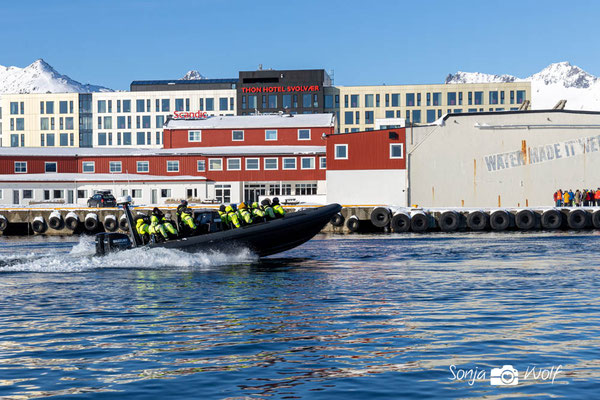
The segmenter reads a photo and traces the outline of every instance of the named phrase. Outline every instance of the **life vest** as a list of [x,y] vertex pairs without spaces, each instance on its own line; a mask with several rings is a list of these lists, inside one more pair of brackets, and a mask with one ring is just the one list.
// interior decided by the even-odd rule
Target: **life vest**
[[234,209],[230,206],[227,206],[226,210],[228,219],[232,228],[237,228],[241,227],[241,224],[237,213],[232,210]]
[[276,217],[275,213],[272,207],[267,205],[265,206],[264,207],[264,212],[268,219],[275,219]]
[[165,229],[171,234],[177,236],[178,234],[178,232],[176,228],[163,216],[163,217],[160,222],[164,225]]
[[183,223],[193,230],[197,229],[196,228],[196,225],[190,213],[186,212],[182,212],[181,217]]
[[149,228],[148,224],[146,224],[142,218],[139,218],[136,223],[136,230],[139,235],[149,234]]
[[242,220],[245,224],[251,224],[252,222],[252,217],[250,213],[249,213],[247,209],[243,208],[244,209],[238,210]]
[[277,217],[282,217],[285,215],[285,211],[280,204],[277,204],[273,206],[273,209]]
[[219,210],[218,212],[221,219],[222,225],[226,227],[229,227],[229,218],[226,212],[221,211]]

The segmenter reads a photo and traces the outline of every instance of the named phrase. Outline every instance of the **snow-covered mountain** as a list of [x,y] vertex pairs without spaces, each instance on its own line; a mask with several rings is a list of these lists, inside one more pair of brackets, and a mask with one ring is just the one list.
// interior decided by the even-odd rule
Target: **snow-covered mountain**
[[566,109],[579,110],[589,110],[600,111],[600,78],[592,75],[577,66],[572,65],[568,62],[552,63],[541,71],[526,78],[520,78],[510,75],[497,75],[474,72],[464,72],[460,71],[455,74],[448,74],[445,83],[449,84],[464,83],[522,82],[526,81],[531,82],[532,94],[532,109],[547,109],[551,108],[562,99],[567,100]]
[[195,70],[190,70],[180,79],[185,80],[196,80],[205,79],[205,78],[199,71]]
[[51,66],[42,59],[38,59],[27,67],[21,68],[12,66],[8,67],[0,66],[0,94],[5,93],[43,93],[88,92],[106,92],[113,90],[99,85],[83,84],[74,80],[67,76],[59,73]]

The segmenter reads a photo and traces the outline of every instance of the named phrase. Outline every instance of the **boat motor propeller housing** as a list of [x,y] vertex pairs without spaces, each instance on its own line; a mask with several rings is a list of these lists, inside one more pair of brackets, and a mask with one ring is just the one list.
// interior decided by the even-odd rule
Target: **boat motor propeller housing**
[[128,235],[121,233],[116,233],[101,233],[97,234],[95,239],[96,243],[96,254],[99,255],[105,255],[105,254],[117,251],[126,250],[132,248],[132,243]]

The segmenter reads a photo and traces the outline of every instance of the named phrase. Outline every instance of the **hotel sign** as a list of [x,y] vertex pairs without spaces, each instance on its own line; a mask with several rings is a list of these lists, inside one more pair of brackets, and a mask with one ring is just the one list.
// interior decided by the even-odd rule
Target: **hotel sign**
[[208,118],[208,114],[209,113],[200,111],[192,112],[183,112],[175,111],[174,114],[173,119],[204,119]]
[[312,92],[321,90],[319,85],[291,85],[289,86],[281,86],[259,87],[242,87],[242,93],[283,93],[306,92]]

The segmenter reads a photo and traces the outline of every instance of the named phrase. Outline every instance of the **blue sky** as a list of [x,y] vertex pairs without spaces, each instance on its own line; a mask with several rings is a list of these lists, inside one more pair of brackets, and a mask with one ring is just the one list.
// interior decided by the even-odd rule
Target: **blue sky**
[[568,61],[595,75],[600,75],[600,21],[600,2],[588,1],[426,1],[301,1],[285,0],[273,1],[113,0],[3,1],[0,6],[1,24],[0,65],[23,67],[42,57],[60,72],[84,83],[94,83],[117,89],[128,89],[131,80],[179,78],[189,69],[196,69],[209,78],[236,78],[238,70],[255,70],[260,63],[266,68],[283,69],[322,68],[335,71],[335,84],[342,85],[441,83],[447,74],[458,70],[529,76],[553,62]]

